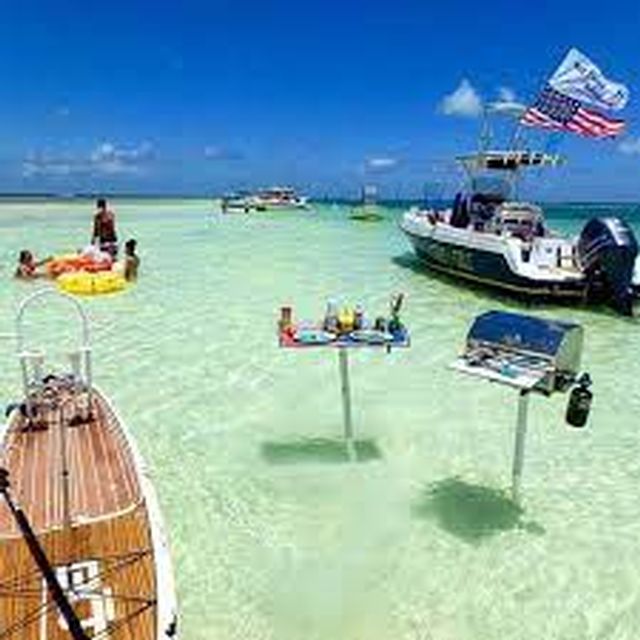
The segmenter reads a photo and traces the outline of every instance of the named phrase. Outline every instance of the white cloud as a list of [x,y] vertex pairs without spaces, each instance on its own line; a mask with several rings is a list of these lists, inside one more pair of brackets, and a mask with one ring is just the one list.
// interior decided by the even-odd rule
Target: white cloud
[[142,170],[142,165],[153,157],[154,152],[153,147],[149,142],[144,142],[136,146],[122,147],[116,145],[110,142],[103,142],[94,149],[89,158],[91,167],[95,173],[99,173],[112,175],[117,174],[139,174]]
[[471,84],[467,79],[463,79],[454,92],[444,97],[440,104],[440,111],[446,115],[465,117],[476,117],[480,115],[482,111],[482,99]]
[[366,168],[371,170],[378,171],[383,171],[390,170],[394,168],[398,165],[398,159],[386,156],[381,156],[377,157],[368,158],[365,163]]
[[516,118],[520,118],[527,108],[526,105],[518,101],[515,91],[508,87],[502,86],[498,88],[498,96],[496,100],[485,105],[488,112],[495,113]]
[[144,142],[136,146],[126,147],[120,147],[110,142],[103,142],[96,147],[91,154],[91,160],[96,163],[117,161],[123,163],[130,163],[150,159],[153,154],[153,146],[148,142]]
[[47,176],[94,175],[138,174],[143,172],[146,164],[154,155],[153,147],[148,141],[136,146],[121,147],[109,142],[103,142],[86,156],[58,155],[47,152],[29,153],[23,163],[22,172],[24,177]]
[[635,138],[630,137],[620,142],[618,146],[618,150],[622,153],[629,155],[640,155],[640,137]]
[[67,176],[75,173],[77,168],[72,161],[61,158],[47,158],[35,155],[31,155],[24,160],[22,168],[22,175],[25,177],[31,177],[48,175],[49,176]]
[[517,101],[516,92],[510,88],[505,86],[498,87],[498,102],[512,103]]

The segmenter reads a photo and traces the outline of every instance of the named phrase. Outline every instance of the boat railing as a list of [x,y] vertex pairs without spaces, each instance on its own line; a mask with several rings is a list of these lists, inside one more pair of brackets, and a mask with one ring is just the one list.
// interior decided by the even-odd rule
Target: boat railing
[[43,389],[45,380],[44,367],[46,354],[43,349],[38,349],[28,346],[26,339],[25,320],[26,311],[35,302],[44,298],[53,297],[64,300],[72,307],[80,319],[81,325],[81,341],[79,347],[67,353],[71,370],[69,374],[75,389],[80,392],[86,391],[88,408],[90,413],[91,408],[93,381],[90,335],[90,325],[88,316],[82,304],[76,299],[69,295],[50,289],[41,289],[24,299],[19,307],[16,319],[17,352],[21,370],[23,387],[29,418],[33,417],[32,395]]

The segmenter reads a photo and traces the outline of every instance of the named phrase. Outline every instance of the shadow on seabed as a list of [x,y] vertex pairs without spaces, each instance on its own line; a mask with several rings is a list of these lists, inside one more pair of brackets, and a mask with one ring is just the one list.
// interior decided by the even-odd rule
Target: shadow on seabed
[[504,491],[479,485],[469,484],[455,477],[439,481],[427,487],[418,501],[413,505],[412,512],[417,518],[434,519],[446,531],[467,542],[477,544],[482,540],[499,533],[517,529],[540,535],[545,533],[544,527],[536,523],[523,521],[524,509],[510,498]]
[[354,440],[350,447],[344,439],[314,438],[304,438],[288,441],[271,441],[263,442],[261,446],[261,455],[268,463],[277,465],[307,463],[335,463],[364,462],[381,459],[382,454],[374,439],[360,439]]

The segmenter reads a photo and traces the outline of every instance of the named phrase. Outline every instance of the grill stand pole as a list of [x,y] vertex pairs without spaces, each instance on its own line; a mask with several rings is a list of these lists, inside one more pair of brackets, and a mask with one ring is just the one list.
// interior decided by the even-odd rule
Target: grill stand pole
[[354,433],[352,419],[351,400],[348,357],[348,350],[345,348],[338,348],[339,360],[341,389],[344,425],[344,433],[349,459],[353,460],[357,458],[354,439]]
[[516,503],[520,503],[521,492],[520,488],[522,472],[524,463],[525,443],[527,429],[529,398],[530,394],[530,390],[521,390],[519,394],[516,431],[515,436],[515,443],[512,474],[512,498]]

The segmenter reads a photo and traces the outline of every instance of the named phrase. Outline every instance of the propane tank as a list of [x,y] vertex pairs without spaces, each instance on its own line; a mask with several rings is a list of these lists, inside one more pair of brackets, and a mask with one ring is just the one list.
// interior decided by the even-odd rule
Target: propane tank
[[571,391],[567,407],[566,416],[566,422],[571,426],[580,428],[585,426],[589,416],[593,395],[589,388],[592,383],[590,375],[586,373],[581,376],[573,390]]

